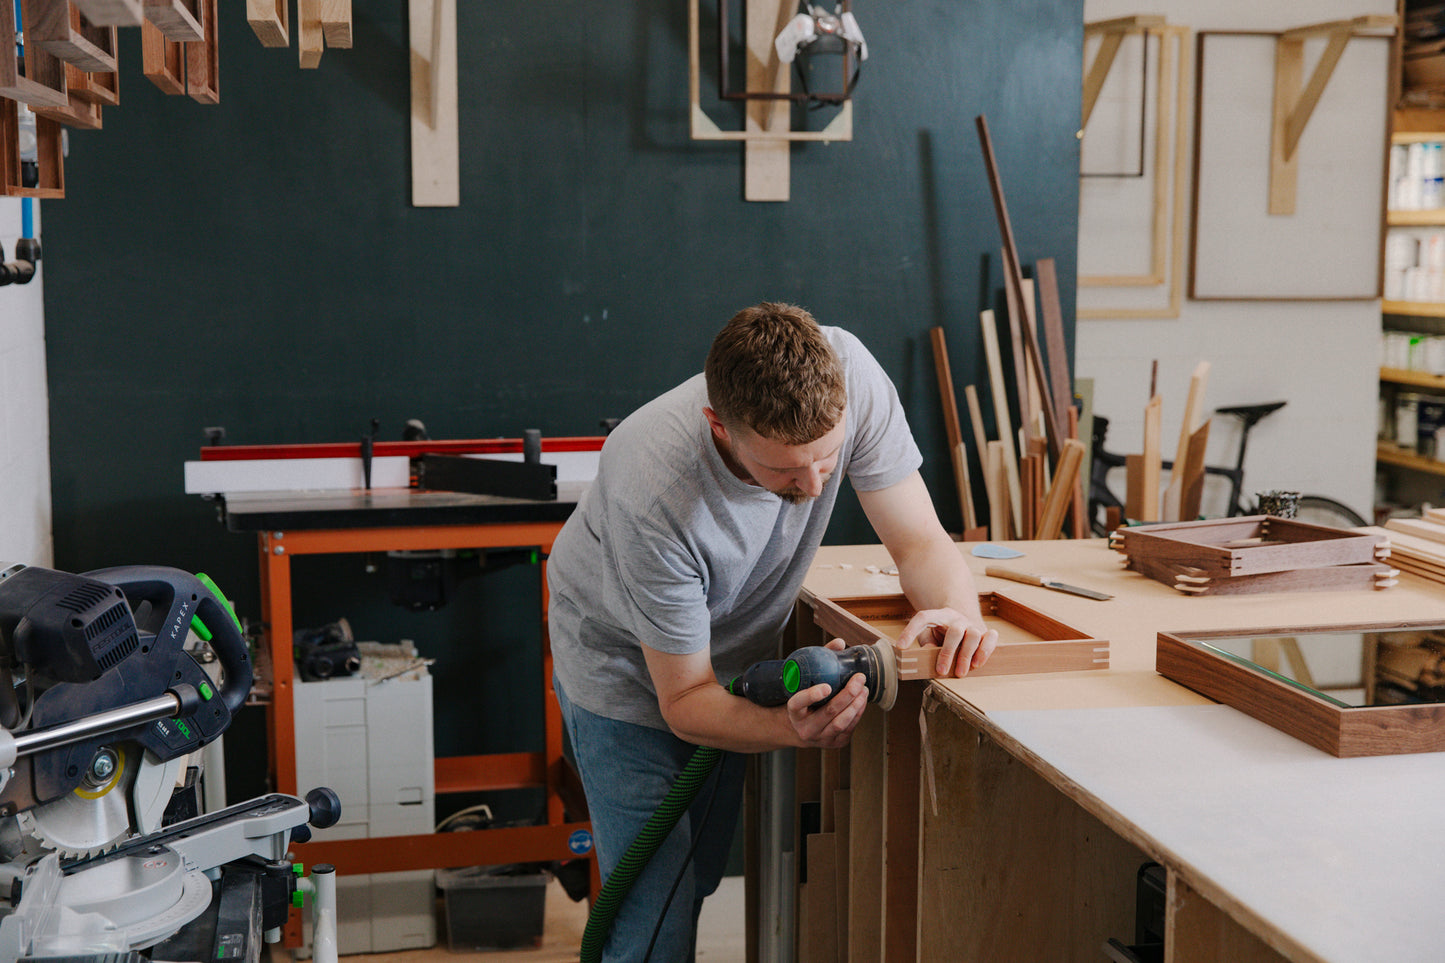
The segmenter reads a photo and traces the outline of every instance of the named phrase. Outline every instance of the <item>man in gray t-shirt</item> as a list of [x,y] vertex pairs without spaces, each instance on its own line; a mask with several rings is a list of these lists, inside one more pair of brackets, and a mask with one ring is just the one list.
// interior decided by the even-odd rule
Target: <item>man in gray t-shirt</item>
[[[785,707],[763,708],[731,695],[721,686],[757,660],[776,657],[783,627],[826,528],[844,476],[849,478],[874,529],[897,563],[903,590],[919,611],[897,642],[939,643],[939,672],[958,676],[985,660],[997,641],[982,622],[973,581],[960,553],[941,527],[918,471],[921,460],[892,384],[859,340],[839,328],[821,328],[799,307],[766,303],[740,312],[715,339],[704,372],[645,405],[615,428],[604,446],[596,479],[557,538],[549,562],[549,626],[558,695],[587,795],[603,873],[609,874],[697,744],[729,751],[718,773],[713,814],[693,813],[650,861],[616,919],[606,959],[640,959],[656,926],[654,960],[690,959],[691,920],[721,874],[737,811],[739,754],[792,746],[835,748],[846,743],[867,702],[861,675],[829,701],[826,685],[801,692]],[[687,884],[660,924],[674,876]],[[702,843],[689,859],[689,836]]]

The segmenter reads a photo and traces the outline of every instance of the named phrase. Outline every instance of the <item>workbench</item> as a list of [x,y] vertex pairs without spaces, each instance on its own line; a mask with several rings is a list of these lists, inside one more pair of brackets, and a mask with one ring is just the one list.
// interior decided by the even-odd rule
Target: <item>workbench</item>
[[[597,888],[597,871],[588,822],[567,817],[564,799],[574,813],[585,810],[580,791],[564,760],[560,712],[552,686],[552,664],[547,632],[546,556],[585,485],[559,483],[556,501],[538,501],[471,494],[391,489],[303,493],[257,493],[226,496],[224,516],[228,529],[257,537],[261,580],[261,606],[274,690],[267,706],[269,772],[277,792],[297,793],[296,773],[291,558],[303,555],[448,549],[537,548],[540,552],[542,671],[538,692],[544,700],[545,747],[542,751],[441,758],[435,760],[435,791],[440,794],[540,787],[546,791],[546,824],[467,832],[315,842],[295,847],[297,856],[308,863],[329,862],[342,874],[569,860],[584,856],[592,860],[593,893]],[[288,933],[288,944],[299,942],[299,922]]]
[[[1115,595],[1100,602],[983,576],[985,563],[961,545],[983,591],[999,592],[1110,643],[1111,665],[1104,670],[905,683],[891,713],[871,707],[847,749],[798,754],[793,787],[800,836],[796,895],[796,960],[1045,961],[1101,961],[1106,939],[1134,942],[1137,870],[1151,860],[1167,870],[1166,960],[1229,963],[1445,960],[1445,927],[1438,910],[1445,864],[1432,856],[1445,790],[1445,752],[1338,759],[1226,706],[1217,705],[1153,672],[1157,632],[1294,624],[1303,627],[1382,619],[1445,621],[1445,587],[1406,574],[1389,590],[1189,597],[1122,567],[1122,557],[1098,540],[1008,543],[1026,556],[999,563]],[[898,594],[900,586],[882,547],[824,547],[815,560],[794,625],[796,645],[822,642],[806,599]]]

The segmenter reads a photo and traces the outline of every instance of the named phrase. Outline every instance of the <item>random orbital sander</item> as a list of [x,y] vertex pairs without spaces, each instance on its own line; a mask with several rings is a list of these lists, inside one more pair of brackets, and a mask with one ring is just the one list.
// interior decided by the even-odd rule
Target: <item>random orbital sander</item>
[[784,659],[759,661],[727,684],[728,691],[763,706],[783,706],[795,693],[825,682],[831,689],[830,694],[814,706],[821,705],[842,689],[854,673],[863,674],[870,701],[885,710],[893,708],[898,692],[899,672],[894,646],[886,640],[880,639],[869,645],[856,645],[837,650],[821,646],[808,646],[797,649]]

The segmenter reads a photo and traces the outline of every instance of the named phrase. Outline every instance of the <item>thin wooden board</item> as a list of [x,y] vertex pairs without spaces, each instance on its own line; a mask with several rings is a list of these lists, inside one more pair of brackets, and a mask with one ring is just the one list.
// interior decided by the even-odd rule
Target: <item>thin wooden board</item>
[[1335,756],[1343,757],[1445,751],[1445,704],[1422,704],[1391,706],[1344,707],[1187,641],[1256,636],[1300,635],[1309,632],[1362,632],[1442,627],[1440,622],[1396,622],[1351,623],[1330,626],[1245,628],[1199,632],[1160,632],[1157,638],[1156,670],[1167,678],[1232,707]]
[[419,207],[455,207],[460,205],[459,141],[457,85],[456,16],[455,0],[408,0],[410,60],[412,205]]
[[1377,561],[1379,550],[1388,550],[1388,541],[1377,535],[1363,534],[1270,516],[1246,516],[1234,518],[1140,526],[1121,529],[1110,543],[1132,559],[1145,556],[1150,561],[1190,566],[1213,578]]
[[[995,591],[979,595],[984,621],[999,633],[999,645],[984,666],[971,670],[969,676],[981,676],[1103,669],[1109,666],[1108,641],[1097,639]],[[894,640],[915,611],[903,595],[824,599],[805,589],[801,596],[813,608],[815,621],[826,631],[852,645],[869,645],[880,639]],[[898,652],[900,679],[935,679],[936,646],[913,647]]]
[[204,42],[205,34],[198,0],[143,0],[146,20],[154,24],[168,39],[181,43]]

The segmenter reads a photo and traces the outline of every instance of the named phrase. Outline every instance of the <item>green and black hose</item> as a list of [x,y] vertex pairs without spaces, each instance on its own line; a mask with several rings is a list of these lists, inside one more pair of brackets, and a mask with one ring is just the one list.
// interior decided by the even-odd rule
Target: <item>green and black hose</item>
[[639,875],[691,805],[722,756],[722,750],[699,746],[673,784],[665,798],[624,853],[604,884],[590,912],[581,943],[580,963],[599,963],[606,940],[617,912]]

